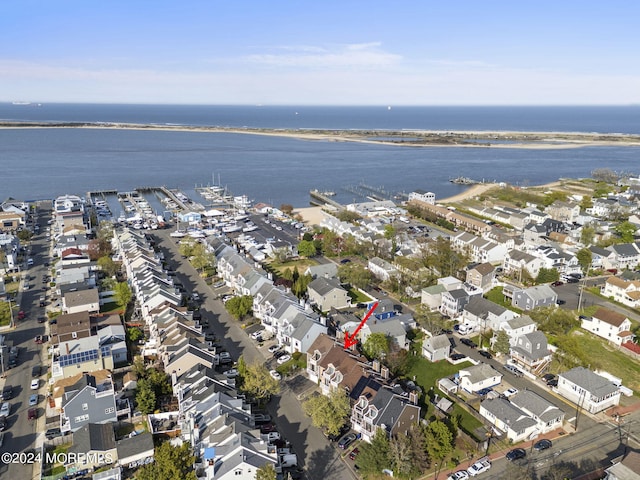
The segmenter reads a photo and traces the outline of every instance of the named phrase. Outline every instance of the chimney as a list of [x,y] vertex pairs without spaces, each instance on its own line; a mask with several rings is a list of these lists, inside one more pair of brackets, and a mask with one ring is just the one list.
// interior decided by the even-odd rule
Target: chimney
[[418,393],[415,391],[411,391],[409,394],[409,402],[413,404],[413,405],[417,405],[418,403]]
[[383,379],[386,380],[389,378],[389,371],[388,367],[384,366],[380,368],[382,369],[381,370],[380,373]]
[[379,360],[375,359],[377,360],[373,360],[372,365],[373,370],[378,373],[380,372],[380,364]]

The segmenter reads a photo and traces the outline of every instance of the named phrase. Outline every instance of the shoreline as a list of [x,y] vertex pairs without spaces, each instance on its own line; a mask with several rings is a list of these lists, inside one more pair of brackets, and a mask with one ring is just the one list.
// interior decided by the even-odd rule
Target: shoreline
[[[311,129],[304,130],[288,129],[246,128],[210,126],[202,126],[108,123],[64,123],[8,122],[0,122],[0,129],[16,129],[29,128],[33,129],[64,128],[121,130],[137,130],[209,133],[223,133],[282,137],[310,141],[327,141],[360,143],[402,147],[492,148],[509,149],[567,149],[598,146],[640,147],[640,135],[622,134],[600,134],[576,132],[526,132],[504,131],[482,131],[384,130],[333,130]],[[399,141],[392,141],[387,138],[397,137]],[[386,137],[386,140],[378,140],[374,137]]]

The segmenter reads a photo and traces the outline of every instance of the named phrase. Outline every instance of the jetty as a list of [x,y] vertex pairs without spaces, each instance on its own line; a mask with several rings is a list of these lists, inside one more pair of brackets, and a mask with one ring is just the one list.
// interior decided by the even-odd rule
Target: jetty
[[474,185],[480,183],[479,181],[472,179],[468,177],[460,176],[448,180],[452,183],[462,185]]
[[310,203],[315,206],[330,205],[338,209],[344,208],[342,205],[331,198],[325,195],[320,191],[316,189],[312,189],[314,190],[310,190],[310,196],[311,198]]

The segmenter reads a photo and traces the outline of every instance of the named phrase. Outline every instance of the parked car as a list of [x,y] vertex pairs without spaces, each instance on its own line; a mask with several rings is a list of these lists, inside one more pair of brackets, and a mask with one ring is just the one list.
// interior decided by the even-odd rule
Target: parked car
[[461,338],[460,341],[463,344],[473,349],[477,347],[477,344],[470,339],[468,338]]
[[467,357],[466,356],[466,355],[459,353],[455,353],[451,355],[450,354],[450,358],[455,361],[461,360]]
[[42,344],[44,340],[42,335],[39,335],[35,337],[34,342],[37,344]]
[[256,331],[250,334],[250,336],[252,339],[256,340],[261,337],[262,333],[263,333],[264,329],[263,329]]
[[515,388],[510,388],[504,392],[503,395],[508,398],[518,393],[518,390]]
[[355,460],[355,459],[359,453],[359,449],[356,447],[350,452],[349,457],[350,460]]
[[556,287],[560,286],[564,284],[564,282],[560,281],[556,281],[551,284],[552,286]]
[[347,433],[348,433],[350,429],[350,425],[348,424],[344,424],[338,433],[334,435],[335,434],[328,434],[325,432],[323,432],[328,439],[333,442],[337,441],[343,436]]
[[557,378],[555,378],[547,382],[547,386],[552,387],[557,387],[558,383],[558,382]]
[[10,415],[11,407],[10,403],[8,402],[4,402],[0,407],[0,417],[6,417]]
[[38,394],[31,394],[29,398],[29,406],[33,406],[37,405],[38,401]]
[[504,367],[504,369],[518,377],[522,377],[523,376],[523,372],[516,367],[510,364],[505,364]]
[[542,376],[542,380],[546,383],[547,383],[550,381],[555,379],[556,377],[556,375],[552,374],[546,374]]
[[478,391],[477,390],[477,394],[481,396],[484,396],[488,394],[492,391],[492,388],[484,388]]
[[524,449],[520,448],[515,448],[517,449],[510,450],[505,456],[508,461],[513,461],[521,459],[526,457],[526,452]]
[[491,353],[485,350],[480,350],[478,353],[482,356],[488,359],[492,359],[492,357]]
[[357,439],[357,435],[354,433],[349,433],[341,438],[338,443],[338,447],[341,449],[345,449],[352,443]]
[[468,480],[469,478],[469,474],[464,470],[460,470],[451,474],[447,477],[447,480]]
[[268,352],[273,354],[279,350],[280,350],[280,346],[277,344],[275,344],[268,347]]
[[548,439],[542,439],[537,442],[533,445],[534,450],[539,451],[545,450],[552,447],[552,441]]
[[271,416],[267,414],[261,414],[257,413],[259,414],[254,414],[254,421],[255,425],[260,425],[265,424],[271,422]]
[[236,369],[231,369],[226,371],[225,370],[224,375],[228,378],[234,378],[238,376],[239,375],[239,371]]
[[6,384],[2,391],[0,398],[0,400],[4,401],[8,400],[12,398],[13,394],[12,386]]
[[52,429],[48,429],[45,433],[45,437],[47,440],[51,440],[62,435],[60,428],[50,428]]
[[278,351],[274,352],[273,357],[277,359],[285,355],[287,355],[287,352],[283,350],[276,350]]
[[491,464],[486,459],[481,461],[477,462],[472,465],[467,469],[467,473],[473,477],[478,475],[487,471],[491,468]]
[[30,389],[35,390],[39,388],[39,379],[33,379],[31,383]]
[[2,432],[7,429],[8,423],[7,425],[7,421],[5,417],[0,417],[0,432]]
[[270,423],[259,426],[261,427],[260,428],[260,432],[263,434],[265,434],[276,431],[276,428],[274,424]]
[[280,373],[275,370],[270,370],[270,372],[269,372],[271,377],[277,380],[281,380],[281,376]]
[[281,365],[287,362],[292,359],[291,355],[287,354],[281,356],[277,359],[277,363],[280,365]]
[[28,411],[28,420],[33,420],[37,419],[37,412],[38,412],[37,408],[30,408]]

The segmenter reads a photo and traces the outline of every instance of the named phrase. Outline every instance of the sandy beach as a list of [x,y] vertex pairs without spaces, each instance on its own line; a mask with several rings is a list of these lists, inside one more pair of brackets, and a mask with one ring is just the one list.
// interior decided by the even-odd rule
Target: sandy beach
[[[349,142],[408,147],[496,148],[503,149],[567,149],[591,146],[609,146],[636,147],[640,146],[640,136],[621,134],[596,134],[573,132],[520,132],[498,131],[494,132],[462,131],[440,131],[422,130],[397,132],[393,131],[321,130],[270,129],[173,125],[109,123],[41,123],[0,122],[1,129],[27,128],[72,128],[105,129],[148,130],[213,133],[226,133],[286,137],[309,141]],[[381,135],[388,137],[397,136],[398,141],[378,140],[372,138]],[[412,140],[407,140],[412,136],[416,137]]]

